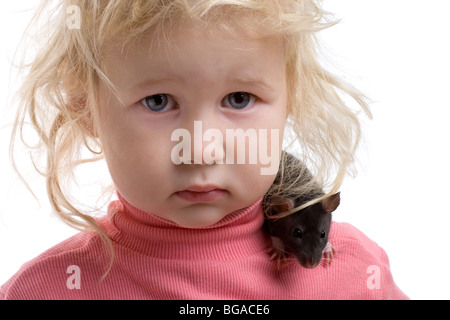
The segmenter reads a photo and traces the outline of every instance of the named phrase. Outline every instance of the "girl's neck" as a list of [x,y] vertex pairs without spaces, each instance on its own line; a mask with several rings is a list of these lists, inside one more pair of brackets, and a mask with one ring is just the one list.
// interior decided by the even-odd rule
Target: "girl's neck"
[[119,195],[119,201],[112,202],[108,209],[108,215],[114,227],[111,231],[111,236],[116,243],[141,252],[143,254],[164,259],[203,259],[226,260],[254,254],[268,248],[270,241],[262,229],[264,218],[261,204],[262,198],[247,208],[231,213],[214,225],[202,228],[186,228],[154,215],[135,208]]

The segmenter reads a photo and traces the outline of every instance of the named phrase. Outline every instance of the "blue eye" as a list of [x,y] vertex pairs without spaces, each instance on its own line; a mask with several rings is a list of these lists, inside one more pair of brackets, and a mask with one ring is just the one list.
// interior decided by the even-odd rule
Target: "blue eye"
[[249,93],[245,92],[235,92],[228,94],[222,101],[223,105],[236,109],[243,109],[252,106],[256,99],[257,98],[253,95]]
[[159,112],[164,110],[168,105],[170,106],[174,104],[174,102],[172,98],[166,94],[157,94],[149,96],[148,96],[141,100],[140,102],[147,108],[152,111]]

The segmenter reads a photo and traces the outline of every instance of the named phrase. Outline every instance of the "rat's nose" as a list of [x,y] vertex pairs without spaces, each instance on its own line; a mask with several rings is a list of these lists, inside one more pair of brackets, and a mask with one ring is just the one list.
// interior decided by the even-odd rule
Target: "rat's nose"
[[314,268],[319,264],[317,263],[312,263],[309,261],[308,261],[304,263],[303,266],[304,267],[310,269]]
[[320,259],[316,259],[315,257],[311,257],[309,258],[303,259],[299,259],[300,264],[305,268],[309,268],[310,269],[314,268],[318,266],[321,260],[321,256]]

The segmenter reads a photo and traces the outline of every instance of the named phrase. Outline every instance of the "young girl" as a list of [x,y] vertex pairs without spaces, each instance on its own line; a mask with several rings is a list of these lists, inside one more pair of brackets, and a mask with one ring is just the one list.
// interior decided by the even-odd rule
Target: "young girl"
[[[40,138],[41,146],[46,153],[45,174],[49,198],[54,210],[65,222],[83,231],[50,249],[26,264],[0,289],[2,299],[402,299],[407,297],[394,284],[385,252],[358,230],[346,223],[333,223],[329,239],[337,253],[331,265],[307,269],[293,263],[278,271],[268,252],[272,244],[262,227],[264,221],[261,200],[275,178],[282,144],[299,143],[295,151],[314,173],[315,180],[334,194],[351,166],[359,138],[359,119],[340,97],[349,95],[370,115],[363,98],[356,90],[325,71],[319,63],[316,32],[333,24],[314,0],[255,1],[251,0],[171,0],[167,1],[71,0],[54,4],[44,1],[35,18],[36,25],[45,17],[44,25],[51,31],[32,62],[22,90],[22,101],[16,124],[18,134],[29,118]],[[95,219],[79,208],[67,187],[77,165],[105,157],[119,200],[109,203],[107,216]],[[83,150],[89,150],[93,156],[83,157]]]

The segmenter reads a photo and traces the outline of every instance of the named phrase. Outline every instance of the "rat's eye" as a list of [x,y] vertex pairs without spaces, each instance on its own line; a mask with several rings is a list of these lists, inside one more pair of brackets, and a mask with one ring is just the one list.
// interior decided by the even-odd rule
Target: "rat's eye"
[[230,107],[236,109],[244,109],[252,106],[256,99],[257,98],[253,95],[249,93],[245,92],[234,92],[229,94],[222,100],[222,104],[227,107]]
[[323,229],[321,233],[321,238],[325,238],[326,234],[326,233]]
[[169,95],[165,94],[157,94],[149,96],[148,96],[141,100],[140,102],[147,108],[152,111],[158,112],[162,111],[167,108],[168,105],[170,109],[171,108],[174,107],[175,103],[174,101]]
[[294,234],[294,237],[298,238],[302,238],[302,233],[300,229],[296,228],[294,231],[293,236]]

